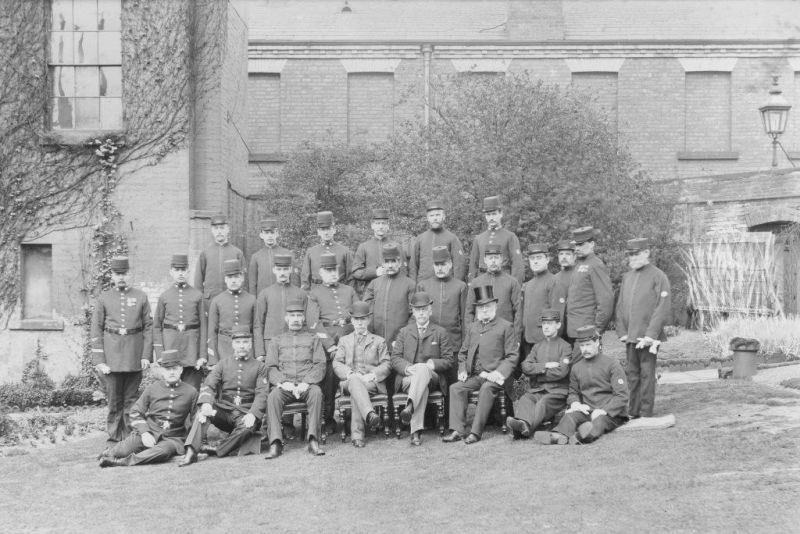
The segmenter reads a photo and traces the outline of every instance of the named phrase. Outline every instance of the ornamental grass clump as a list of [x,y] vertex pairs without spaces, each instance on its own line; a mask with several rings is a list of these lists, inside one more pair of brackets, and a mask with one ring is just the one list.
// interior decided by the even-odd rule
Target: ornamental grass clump
[[800,359],[800,317],[796,316],[780,317],[741,317],[731,318],[719,321],[714,329],[704,334],[705,341],[720,360],[730,358],[732,354],[729,345],[731,339],[737,337],[755,339],[760,342],[759,356],[782,355],[786,361]]

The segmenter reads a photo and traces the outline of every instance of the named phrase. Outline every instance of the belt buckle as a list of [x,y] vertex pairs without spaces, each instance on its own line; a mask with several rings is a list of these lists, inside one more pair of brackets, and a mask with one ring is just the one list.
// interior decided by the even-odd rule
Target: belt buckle
[[127,329],[125,328],[119,328],[118,331],[119,335],[126,335],[127,333]]
[[178,324],[176,329],[180,332],[184,332],[186,329],[186,325],[182,323]]
[[162,422],[162,425],[161,425],[164,430],[168,430],[170,427],[170,422],[167,420],[166,420]]
[[242,400],[240,396],[238,395],[234,397],[234,404],[237,406],[241,405]]

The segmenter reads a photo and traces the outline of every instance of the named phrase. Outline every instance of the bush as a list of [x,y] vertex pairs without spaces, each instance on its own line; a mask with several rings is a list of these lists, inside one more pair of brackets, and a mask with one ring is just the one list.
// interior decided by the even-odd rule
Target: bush
[[800,358],[800,317],[793,317],[744,317],[721,320],[713,331],[704,334],[705,339],[713,351],[721,357],[730,357],[732,353],[729,348],[730,340],[736,337],[757,339],[761,345],[759,355],[783,355],[787,361]]

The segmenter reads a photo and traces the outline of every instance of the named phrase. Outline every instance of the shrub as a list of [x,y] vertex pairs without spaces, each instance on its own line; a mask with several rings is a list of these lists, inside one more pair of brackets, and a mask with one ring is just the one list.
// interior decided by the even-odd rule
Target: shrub
[[48,389],[35,385],[23,383],[14,383],[0,385],[0,403],[7,406],[12,409],[22,410],[36,406],[50,406],[53,396],[53,389]]
[[721,357],[730,357],[732,353],[729,348],[731,338],[739,337],[757,339],[761,344],[759,353],[763,355],[781,354],[788,360],[800,359],[800,317],[794,316],[792,317],[763,317],[759,318],[743,317],[720,320],[715,329],[704,334],[705,340],[714,352]]

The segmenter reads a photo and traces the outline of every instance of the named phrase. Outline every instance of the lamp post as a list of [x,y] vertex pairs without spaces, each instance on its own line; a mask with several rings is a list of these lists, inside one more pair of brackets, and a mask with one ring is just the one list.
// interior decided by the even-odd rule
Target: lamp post
[[[777,138],[784,133],[788,120],[789,111],[792,107],[783,96],[781,91],[778,87],[778,76],[773,76],[773,83],[769,92],[770,96],[766,103],[759,108],[761,115],[765,131],[772,138],[773,154],[772,167],[777,167],[777,148],[781,145],[781,150],[785,151]],[[790,158],[790,163],[794,165]]]

